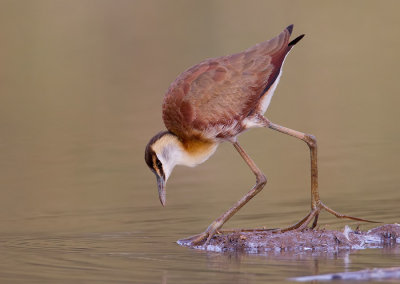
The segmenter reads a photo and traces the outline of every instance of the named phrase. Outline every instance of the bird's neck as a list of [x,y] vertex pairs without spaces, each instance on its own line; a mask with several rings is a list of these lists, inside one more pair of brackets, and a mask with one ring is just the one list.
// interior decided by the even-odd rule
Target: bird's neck
[[172,169],[176,165],[183,165],[193,167],[207,160],[215,151],[219,143],[197,139],[192,139],[180,140],[176,135],[170,134],[165,136],[161,139],[160,144],[161,148],[156,152],[161,153],[162,162],[168,163],[168,168]]
[[179,141],[182,154],[179,160],[178,164],[193,167],[206,161],[215,151],[217,149],[218,143],[211,141],[207,141],[195,139],[184,141]]
[[173,169],[176,165],[183,165],[193,167],[207,160],[215,151],[218,145],[216,142],[200,140],[200,139],[181,140],[175,135],[171,133],[167,133],[160,138],[157,143],[153,144],[153,148],[162,163],[165,174],[167,180]]

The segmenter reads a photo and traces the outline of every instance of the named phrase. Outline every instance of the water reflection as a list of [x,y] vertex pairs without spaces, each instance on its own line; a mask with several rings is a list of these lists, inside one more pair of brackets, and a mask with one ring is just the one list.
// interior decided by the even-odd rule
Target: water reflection
[[[343,271],[347,271],[351,267],[350,255],[358,252],[340,251],[335,253],[325,253],[307,252],[301,253],[277,252],[260,255],[252,255],[241,253],[213,253],[207,252],[205,255],[207,262],[207,270],[213,271],[223,274],[226,283],[246,283],[259,282],[259,275],[268,276],[269,281],[279,281],[283,280],[281,274],[300,275],[317,275],[331,271],[335,271],[340,267]],[[168,283],[169,278],[173,273],[168,270],[163,270],[161,283]],[[196,252],[198,257],[202,256],[204,252]]]

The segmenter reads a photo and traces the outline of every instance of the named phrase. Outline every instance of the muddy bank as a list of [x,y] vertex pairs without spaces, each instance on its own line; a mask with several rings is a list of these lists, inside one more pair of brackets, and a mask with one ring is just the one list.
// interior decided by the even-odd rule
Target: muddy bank
[[234,232],[215,235],[207,246],[196,246],[192,248],[219,252],[228,251],[241,251],[249,253],[263,253],[273,251],[289,251],[293,252],[310,251],[328,252],[342,250],[350,250],[370,248],[381,248],[385,246],[392,246],[400,244],[400,224],[388,224],[371,229],[368,231],[353,230],[347,226],[341,231],[321,229],[315,230],[307,230],[300,232],[296,231],[292,231],[281,233],[276,233],[269,231],[241,232]]

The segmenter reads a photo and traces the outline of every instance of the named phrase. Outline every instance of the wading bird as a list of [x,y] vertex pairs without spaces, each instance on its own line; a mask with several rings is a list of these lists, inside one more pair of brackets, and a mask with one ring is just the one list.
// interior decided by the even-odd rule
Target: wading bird
[[282,66],[289,51],[302,39],[304,35],[299,36],[293,40],[289,41],[294,25],[290,25],[277,36],[271,40],[260,43],[240,53],[206,60],[192,67],[180,74],[170,86],[165,95],[163,105],[163,120],[168,131],[160,132],[151,139],[145,149],[145,161],[156,176],[160,201],[165,207],[166,199],[166,189],[165,185],[175,165],[183,165],[192,167],[204,162],[214,153],[220,143],[226,141],[230,142],[238,152],[256,176],[256,183],[253,188],[228,210],[213,222],[209,226],[203,233],[190,237],[178,242],[188,245],[206,245],[223,224],[251,199],[262,190],[267,181],[266,177],[238,143],[237,138],[239,134],[251,128],[261,127],[269,128],[302,140],[309,146],[311,159],[311,211],[297,223],[285,229],[276,229],[281,232],[296,229],[301,230],[305,228],[313,221],[311,228],[316,227],[320,211],[323,209],[337,217],[369,222],[370,221],[341,214],[331,209],[321,202],[318,189],[317,143],[314,136],[284,127],[273,123],[263,116],[269,105],[282,73]]

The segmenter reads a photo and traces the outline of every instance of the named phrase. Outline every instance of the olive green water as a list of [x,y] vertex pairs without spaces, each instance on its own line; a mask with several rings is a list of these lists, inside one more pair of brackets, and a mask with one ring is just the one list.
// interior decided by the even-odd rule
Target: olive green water
[[[289,277],[400,265],[399,249],[381,249],[333,254],[282,254],[278,252],[264,255],[222,254],[196,251],[178,246],[175,240],[200,232],[247,191],[254,184],[254,177],[231,145],[223,144],[209,161],[195,168],[176,168],[167,185],[167,206],[162,208],[158,199],[155,178],[144,163],[144,148],[150,137],[163,128],[161,117],[162,97],[169,84],[180,72],[203,59],[240,51],[256,43],[273,37],[289,24],[295,24],[294,35],[305,33],[305,37],[288,56],[280,83],[267,113],[268,118],[276,123],[317,135],[319,146],[320,187],[322,200],[336,210],[364,218],[394,223],[400,220],[400,139],[399,108],[400,22],[398,1],[93,1],[0,1],[0,283],[254,283],[285,282]],[[240,142],[270,179],[267,187],[229,222],[226,227],[288,226],[303,217],[309,208],[309,156],[307,147],[301,142],[270,130],[251,130],[240,137]],[[319,223],[327,228],[342,229],[346,223],[356,227],[356,222],[341,221],[323,213]]]

